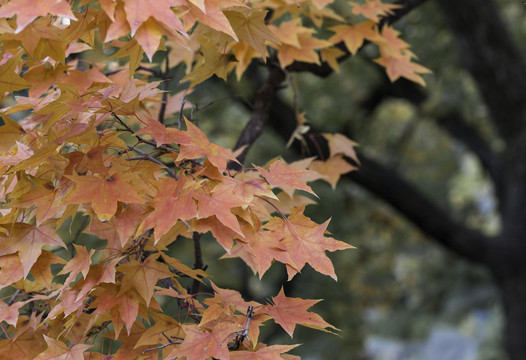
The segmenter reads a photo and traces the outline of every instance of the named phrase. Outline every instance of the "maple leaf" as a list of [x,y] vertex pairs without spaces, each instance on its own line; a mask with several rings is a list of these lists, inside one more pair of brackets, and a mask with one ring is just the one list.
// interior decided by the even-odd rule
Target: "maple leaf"
[[280,355],[293,349],[300,345],[274,345],[261,348],[256,351],[237,351],[231,352],[230,357],[231,360],[270,360],[281,359]]
[[185,335],[182,329],[181,325],[177,320],[170,316],[163,314],[154,314],[152,316],[155,322],[155,324],[144,331],[135,345],[134,348],[137,348],[146,345],[162,344],[166,342],[166,337],[181,337]]
[[197,325],[183,325],[183,330],[186,335],[182,344],[177,346],[167,357],[170,358],[181,356],[186,356],[186,360],[200,360],[208,358],[210,356],[219,360],[229,360],[229,352],[225,340],[236,328],[235,324],[227,323],[219,323],[212,331],[200,330]]
[[343,242],[324,236],[329,221],[319,225],[303,215],[304,206],[293,209],[286,221],[278,218],[271,219],[265,226],[267,229],[283,233],[283,239],[281,243],[286,249],[286,254],[288,258],[286,262],[289,275],[289,280],[307,264],[307,263],[319,272],[337,279],[331,260],[326,256],[325,251],[332,251],[348,249],[353,247]]
[[[5,92],[10,92],[24,89],[32,86],[31,84],[21,77],[15,72],[19,60],[23,53],[19,53],[17,56],[9,58],[5,63],[0,62],[0,81],[1,89],[0,96]],[[1,10],[4,8],[0,8],[0,12]]]
[[348,50],[354,55],[363,44],[365,39],[372,41],[377,41],[380,37],[374,21],[366,21],[355,25],[338,25],[329,29],[336,33],[329,39],[330,42],[335,43],[343,41]]
[[27,192],[15,198],[9,205],[12,207],[27,208],[33,206],[36,208],[36,217],[37,225],[57,215],[62,210],[62,205],[59,199],[60,191],[53,186],[51,182],[37,178],[33,180],[34,187]]
[[173,143],[178,142],[179,137],[178,135],[178,131],[172,128],[167,128],[157,120],[152,118],[148,116],[146,119],[147,125],[135,133],[136,135],[147,134],[152,136],[158,146],[165,144]]
[[265,41],[270,41],[280,45],[279,40],[267,26],[265,23],[265,18],[267,14],[267,10],[262,10],[250,11],[246,10],[244,11],[226,11],[225,13],[234,31],[239,38],[240,39],[246,42],[262,56],[267,56],[267,51]]
[[178,131],[178,138],[177,140],[180,145],[180,150],[179,154],[168,154],[167,157],[171,157],[178,162],[186,159],[198,159],[206,156],[209,161],[222,173],[226,168],[227,160],[238,162],[237,160],[231,152],[216,144],[210,142],[204,133],[200,129],[185,118],[187,131]]
[[178,2],[174,0],[167,0],[159,2],[153,2],[137,0],[127,0],[124,4],[127,20],[130,26],[132,36],[134,35],[139,27],[151,17],[163,23],[170,28],[174,29],[182,33],[185,33],[184,29],[180,20],[175,14],[172,8],[178,5]]
[[94,175],[86,175],[82,176],[74,175],[67,175],[66,177],[74,181],[76,185],[72,192],[67,195],[65,202],[77,204],[82,203],[91,203],[93,210],[101,221],[107,221],[114,215],[117,209],[117,202],[122,201],[132,203],[141,203],[145,201],[139,196],[122,175],[118,173],[105,177]]
[[52,15],[68,18],[72,20],[76,20],[76,18],[72,12],[70,6],[66,0],[55,0],[51,1],[43,0],[12,0],[0,7],[0,18],[11,17],[17,14],[17,27],[14,33],[18,33],[21,31],[30,23],[38,17],[47,15],[48,13]]
[[281,187],[291,198],[295,189],[306,191],[316,196],[315,192],[309,187],[303,179],[304,179],[310,175],[309,171],[290,165],[285,164],[282,160],[277,160],[271,164],[268,170],[261,167],[256,166],[256,168],[272,187]]
[[18,251],[18,255],[22,264],[24,279],[28,275],[32,267],[42,252],[42,247],[45,245],[66,247],[53,228],[54,220],[37,226],[21,223],[15,224],[9,227],[10,231],[8,239],[0,245],[0,256],[11,254]]
[[240,1],[236,0],[200,0],[198,1],[186,1],[190,11],[185,16],[190,19],[189,22],[193,23],[197,20],[213,29],[217,30],[229,35],[237,42],[238,38],[229,21],[221,9],[226,9],[232,7],[247,7],[247,5]]
[[40,256],[31,269],[31,274],[35,280],[35,283],[39,285],[44,288],[50,289],[54,288],[52,282],[54,277],[51,271],[51,264],[63,264],[67,262],[65,260],[57,256],[51,252],[43,250]]
[[153,254],[141,263],[137,261],[133,261],[128,264],[119,265],[117,269],[120,272],[124,274],[121,287],[120,294],[124,293],[130,289],[135,288],[140,296],[145,300],[147,306],[148,306],[153,295],[155,286],[158,280],[165,278],[171,278],[173,275],[166,264],[161,263],[157,260],[160,255],[158,254]]
[[358,145],[357,143],[349,139],[345,136],[338,133],[334,134],[324,133],[323,136],[327,139],[329,147],[330,152],[330,156],[332,157],[338,154],[343,154],[350,158],[358,164],[360,164],[359,160],[353,147],[357,147]]
[[220,184],[216,186],[211,194],[204,188],[196,192],[193,196],[198,202],[198,210],[199,218],[206,218],[215,215],[220,222],[224,225],[242,236],[244,235],[241,230],[236,216],[232,212],[230,208],[247,205],[247,203],[234,195],[232,187],[224,184]]
[[422,66],[411,61],[411,54],[407,54],[399,57],[381,57],[373,61],[385,67],[388,76],[391,82],[397,81],[396,80],[401,77],[404,77],[410,80],[423,86],[425,86],[425,82],[419,74],[431,73],[431,71],[423,66]]
[[[0,153],[8,151],[25,133],[21,126],[9,117],[1,113],[0,112],[0,116],[4,123],[0,128],[0,135],[2,139],[0,143]],[[1,74],[0,78],[2,78]]]
[[259,311],[272,317],[276,323],[280,325],[292,338],[295,328],[297,324],[323,329],[328,327],[337,330],[336,328],[323,320],[318,314],[306,311],[321,300],[309,300],[297,298],[286,297],[282,288],[278,295],[272,299],[273,304],[266,305]]
[[18,254],[12,254],[8,255],[0,256],[0,288],[5,287],[23,278],[24,276],[24,272]]
[[162,235],[166,234],[175,223],[179,220],[188,220],[197,216],[197,206],[192,196],[195,189],[195,183],[185,176],[180,176],[177,181],[171,178],[163,179],[159,182],[158,191],[155,197],[146,204],[154,209],[145,219],[143,225],[146,228],[154,228],[155,239],[156,243],[160,239]]
[[64,342],[51,338],[43,334],[45,340],[48,345],[47,349],[34,358],[36,360],[52,360],[56,359],[73,360],[84,360],[84,356],[83,353],[88,349],[92,347],[92,345],[85,344],[81,344],[75,345],[70,349]]
[[9,324],[16,326],[19,315],[19,309],[26,304],[23,302],[16,302],[10,305],[9,305],[2,301],[0,301],[0,321],[4,321]]
[[390,14],[392,14],[394,9],[400,8],[402,5],[398,4],[394,4],[384,3],[380,0],[368,0],[362,5],[355,3],[351,4],[353,8],[353,14],[360,15],[360,14],[376,23],[380,20],[380,16],[384,16]]
[[343,159],[342,155],[337,155],[332,157],[325,161],[313,161],[309,167],[310,170],[313,170],[327,177],[325,180],[331,184],[332,189],[335,189],[336,185],[339,180],[341,175],[345,174],[353,170],[356,170],[357,168],[351,165]]
[[258,231],[254,231],[248,224],[244,223],[242,229],[245,236],[244,240],[237,240],[237,244],[233,248],[230,255],[224,255],[223,258],[238,257],[242,258],[246,264],[250,266],[254,273],[259,273],[260,280],[264,274],[270,267],[275,260],[285,263],[287,258],[285,253],[286,249],[284,245],[279,242],[282,238],[282,234],[278,232],[269,231],[261,227]]

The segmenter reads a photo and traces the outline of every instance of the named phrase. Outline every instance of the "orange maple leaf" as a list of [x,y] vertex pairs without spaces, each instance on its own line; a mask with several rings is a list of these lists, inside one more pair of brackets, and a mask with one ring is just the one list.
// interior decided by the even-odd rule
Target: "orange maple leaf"
[[415,63],[411,61],[412,55],[409,53],[398,57],[381,57],[373,61],[385,67],[388,76],[391,82],[397,81],[396,80],[401,77],[404,77],[425,87],[425,82],[419,74],[431,73],[431,71],[423,66]]
[[18,251],[18,255],[22,264],[24,279],[28,275],[33,265],[41,254],[43,245],[57,246],[66,247],[54,229],[54,220],[37,226],[22,223],[18,223],[8,227],[9,231],[9,237],[4,241],[0,247],[0,256],[11,254]]
[[324,329],[328,327],[337,330],[336,328],[325,321],[318,314],[306,311],[321,300],[312,300],[296,298],[286,297],[282,288],[278,295],[272,298],[273,304],[266,305],[259,311],[272,317],[276,323],[280,325],[292,338],[296,324],[299,324],[320,329]]
[[84,356],[83,353],[88,349],[92,347],[92,345],[85,344],[81,344],[75,345],[70,348],[63,342],[47,336],[43,335],[45,340],[48,345],[47,349],[34,358],[36,360],[51,360],[56,359],[79,360],[84,360]]
[[167,0],[158,2],[154,2],[138,0],[127,0],[124,5],[124,7],[126,14],[127,20],[130,26],[132,36],[134,35],[139,27],[151,17],[163,23],[169,27],[185,34],[183,26],[179,18],[175,14],[171,7],[178,6],[178,1],[174,0]]
[[258,231],[254,231],[250,225],[243,223],[242,227],[245,237],[243,240],[237,240],[237,244],[232,249],[230,255],[224,255],[223,258],[238,257],[242,258],[246,264],[250,266],[254,273],[258,273],[261,278],[270,267],[275,259],[285,264],[286,260],[286,247],[279,242],[282,238],[281,233],[267,230],[261,227]]
[[307,264],[307,263],[320,273],[331,276],[335,280],[337,279],[332,262],[325,253],[325,251],[333,251],[353,248],[352,246],[343,242],[324,236],[329,221],[319,225],[314,222],[303,214],[304,206],[292,210],[291,214],[286,221],[279,218],[273,218],[264,227],[282,233],[284,237],[281,243],[286,249],[286,255],[288,259],[286,263],[289,276],[289,280]]
[[232,213],[231,209],[240,206],[248,205],[248,203],[236,197],[231,186],[223,184],[219,184],[214,188],[212,194],[204,187],[192,195],[198,202],[198,210],[199,218],[206,218],[215,215],[220,222],[225,226],[231,229],[243,237],[243,235],[236,216]]
[[93,210],[101,221],[107,221],[114,215],[117,209],[117,203],[120,201],[131,203],[140,203],[145,202],[119,173],[115,173],[106,177],[95,175],[86,175],[82,176],[74,175],[65,176],[74,181],[76,185],[72,192],[68,194],[65,202],[78,204],[81,203],[91,203]]
[[48,13],[55,16],[59,16],[71,19],[72,20],[77,20],[71,10],[70,6],[66,0],[56,0],[52,1],[42,0],[12,0],[0,8],[0,18],[9,18],[17,14],[17,28],[14,33],[18,33],[21,31],[29,24],[38,17],[47,15]]
[[188,220],[197,216],[197,206],[192,196],[195,188],[195,183],[182,174],[177,181],[171,178],[162,179],[159,183],[158,191],[155,197],[146,204],[154,209],[145,219],[143,225],[146,228],[154,228],[155,242],[159,240],[162,235],[166,234],[175,223],[179,220]]
[[325,161],[314,161],[310,164],[309,169],[313,170],[323,175],[325,180],[330,184],[333,189],[335,189],[336,185],[339,180],[341,175],[345,174],[353,170],[356,170],[357,168],[351,165],[345,160],[344,160],[342,154],[331,157]]
[[157,261],[159,254],[150,255],[144,262],[133,261],[128,264],[119,265],[117,269],[120,272],[124,274],[121,287],[120,294],[124,293],[130,289],[135,288],[140,296],[145,300],[147,306],[148,306],[153,295],[155,286],[160,279],[172,277],[173,275],[166,264]]
[[177,140],[180,145],[180,151],[178,155],[166,155],[178,161],[189,159],[198,159],[206,156],[210,162],[212,164],[217,167],[219,171],[223,172],[226,168],[227,160],[238,162],[234,155],[229,151],[216,144],[210,142],[204,133],[196,126],[185,118],[187,131],[179,131]]
[[277,160],[271,164],[268,170],[261,167],[256,166],[256,168],[272,187],[280,187],[292,198],[294,190],[299,189],[310,193],[316,195],[312,189],[307,185],[305,180],[312,172],[294,166],[285,164],[282,160]]
[[230,357],[231,360],[268,360],[283,359],[280,355],[291,350],[300,345],[274,345],[261,348],[256,351],[239,351],[231,352]]
[[183,325],[183,329],[186,335],[182,344],[177,346],[167,357],[170,358],[182,356],[186,356],[186,360],[201,360],[210,357],[220,360],[229,360],[229,351],[225,340],[233,331],[237,330],[236,324],[226,323],[218,323],[211,332],[204,329],[200,330],[197,325]]

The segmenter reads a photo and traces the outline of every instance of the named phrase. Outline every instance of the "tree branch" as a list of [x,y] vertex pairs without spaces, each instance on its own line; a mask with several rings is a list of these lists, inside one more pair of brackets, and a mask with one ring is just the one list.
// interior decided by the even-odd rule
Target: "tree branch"
[[[260,134],[264,125],[268,119],[272,101],[280,87],[286,76],[283,70],[273,65],[270,65],[270,71],[266,81],[257,92],[256,95],[253,108],[252,116],[242,132],[234,148],[236,150],[245,147],[238,157],[239,162],[243,163],[246,156],[251,146],[255,140]],[[231,162],[230,167],[234,168],[240,165]],[[270,60],[268,64],[272,63]]]
[[481,162],[483,167],[487,170],[497,189],[499,192],[502,185],[502,171],[501,158],[492,151],[490,146],[481,136],[477,129],[466,123],[462,117],[457,113],[451,113],[445,116],[442,116],[437,119],[437,123],[447,131],[452,136],[464,144],[478,157]]
[[426,234],[448,249],[465,258],[475,262],[482,263],[488,259],[489,255],[488,251],[491,239],[476,231],[468,228],[456,221],[446,212],[439,208],[412,185],[397,174],[363,155],[359,155],[361,163],[359,170],[351,173],[347,176],[355,182],[392,206]]
[[456,0],[441,0],[436,2],[441,9],[450,25],[456,39],[460,47],[460,58],[475,80],[492,117],[493,121],[501,136],[505,139],[513,139],[519,137],[526,127],[526,103],[523,98],[526,91],[526,69],[525,64],[518,50],[500,17],[499,12],[493,1],[463,0],[461,7]]

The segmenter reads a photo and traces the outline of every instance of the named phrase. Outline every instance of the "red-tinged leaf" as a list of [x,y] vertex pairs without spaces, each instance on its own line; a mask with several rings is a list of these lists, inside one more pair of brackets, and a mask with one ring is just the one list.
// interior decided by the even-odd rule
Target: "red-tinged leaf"
[[135,288],[140,296],[145,300],[147,306],[148,306],[153,295],[155,286],[160,279],[169,278],[173,276],[167,265],[157,261],[159,255],[154,254],[148,257],[144,262],[132,261],[131,263],[121,265],[116,269],[123,274],[121,289],[120,294],[124,293],[130,289]]
[[5,287],[23,278],[24,276],[23,268],[19,258],[18,254],[9,254],[11,255],[0,256],[0,288]]
[[100,67],[94,67],[87,71],[74,70],[70,70],[68,76],[60,80],[61,82],[75,84],[80,94],[86,90],[95,83],[111,83],[112,81],[104,75]]
[[325,251],[332,251],[348,249],[353,247],[343,242],[324,236],[329,221],[319,225],[303,215],[304,207],[294,208],[286,221],[275,217],[264,226],[270,230],[282,233],[284,237],[281,243],[286,249],[287,262],[289,275],[289,280],[308,263],[312,267],[319,272],[337,279],[332,263],[325,253]]
[[330,156],[332,157],[338,154],[343,154],[353,160],[358,164],[360,164],[359,160],[353,147],[358,147],[358,143],[354,142],[343,135],[338,133],[334,134],[324,133],[323,136],[327,139],[329,147],[330,152]]
[[117,4],[116,0],[99,0],[99,3],[101,7],[108,16],[112,21],[115,21],[114,15],[116,6]]
[[203,187],[194,194],[194,199],[198,200],[198,210],[199,218],[206,218],[215,215],[222,224],[242,236],[244,235],[241,230],[236,216],[232,213],[231,208],[241,206],[248,205],[248,204],[235,196],[231,187],[227,185],[219,184],[214,189],[212,194],[209,194],[207,189]]
[[127,20],[130,26],[132,35],[134,35],[139,27],[151,17],[155,18],[158,21],[163,23],[170,28],[178,31],[182,33],[185,33],[182,23],[171,8],[178,5],[178,2],[174,0],[169,0],[158,2],[154,2],[138,0],[127,0],[125,3],[125,9]]
[[261,167],[256,166],[256,168],[272,187],[281,187],[291,198],[295,189],[306,191],[310,193],[316,195],[310,187],[306,183],[305,178],[308,177],[311,172],[297,167],[285,164],[282,160],[277,160],[271,164],[268,170]]
[[231,360],[270,360],[283,359],[280,355],[293,349],[300,345],[272,345],[274,346],[269,346],[259,349],[256,351],[237,351],[231,352],[230,357]]
[[173,178],[162,179],[159,183],[158,187],[158,191],[155,197],[146,204],[154,209],[145,219],[143,225],[145,229],[154,228],[154,233],[156,242],[174,226],[178,220],[188,220],[197,216],[197,205],[192,197],[196,183],[185,176],[181,175],[176,182]]
[[122,258],[116,258],[106,263],[91,265],[88,274],[85,279],[81,279],[74,285],[72,289],[79,290],[75,300],[83,300],[88,293],[92,291],[95,286],[101,283],[115,283],[115,269],[116,265]]
[[239,257],[243,259],[247,265],[249,265],[254,272],[259,274],[260,280],[275,260],[285,263],[287,259],[286,250],[285,246],[280,241],[283,237],[281,232],[267,231],[262,228],[255,232],[246,222],[242,227],[245,237],[243,240],[239,240],[232,250],[231,255],[224,255],[223,258],[235,257]]
[[155,141],[158,146],[165,144],[175,143],[179,141],[178,131],[172,128],[167,128],[157,120],[153,118],[148,116],[146,119],[147,125],[135,133],[136,135],[147,134],[151,136]]
[[321,300],[308,300],[297,298],[286,297],[282,288],[277,296],[272,298],[273,304],[266,305],[259,311],[272,317],[276,323],[280,325],[292,338],[296,325],[304,325],[323,329],[329,327],[336,330],[337,329],[322,319],[318,314],[306,311]]
[[138,297],[134,291],[128,291],[119,296],[118,303],[118,309],[120,316],[126,327],[129,336],[131,331],[132,326],[137,318],[139,311],[139,301]]
[[63,342],[43,335],[45,340],[48,345],[47,349],[34,358],[36,360],[56,360],[60,359],[67,360],[84,360],[84,352],[88,349],[92,347],[92,345],[85,344],[81,344],[75,345],[70,348]]
[[204,234],[209,231],[210,231],[223,248],[229,253],[231,248],[234,244],[233,239],[236,235],[234,231],[228,227],[222,224],[222,223],[216,216],[212,216],[204,219],[200,219],[196,221],[194,226],[196,231]]
[[91,175],[80,176],[76,175],[65,176],[74,181],[76,185],[73,191],[67,195],[66,203],[91,203],[93,210],[101,221],[107,221],[114,215],[117,209],[117,201],[132,203],[142,203],[144,201],[135,191],[125,179],[124,180],[120,174],[116,173],[106,177]]
[[18,319],[19,314],[19,310],[21,307],[25,305],[25,303],[23,302],[16,302],[11,305],[9,305],[2,301],[0,301],[0,321],[4,321],[11,325],[16,326]]
[[198,159],[206,156],[210,162],[222,172],[226,169],[227,160],[238,162],[232,153],[218,145],[210,142],[204,133],[196,126],[189,121],[185,119],[187,130],[178,132],[178,138],[177,140],[180,145],[180,151],[178,156],[170,155],[166,156],[172,157],[177,161],[188,159]]
[[325,180],[335,189],[336,185],[340,178],[340,176],[349,172],[358,169],[351,165],[343,159],[342,154],[331,157],[325,161],[313,161],[309,167],[310,170],[313,170],[323,175]]
[[229,35],[237,42],[238,39],[229,21],[222,10],[231,7],[247,7],[246,3],[236,0],[200,0],[200,6],[196,6],[195,2],[187,2],[190,12],[186,15],[193,23],[197,20],[213,29],[217,30]]
[[52,1],[38,0],[12,0],[0,8],[0,18],[8,18],[13,17],[16,13],[17,17],[17,28],[14,32],[18,33],[39,16],[45,16],[48,14],[55,16],[59,16],[71,19],[76,20],[70,6],[66,0],[56,0]]
[[36,262],[42,251],[42,247],[46,245],[66,247],[53,228],[54,222],[48,222],[39,226],[35,226],[27,224],[19,223],[9,226],[10,233],[8,239],[0,245],[0,256],[10,254],[18,251],[18,255],[22,264],[23,273],[25,279],[30,271],[32,266]]
[[76,255],[71,259],[57,275],[70,274],[64,282],[64,286],[68,285],[75,280],[78,274],[82,274],[85,280],[90,268],[91,257],[95,251],[93,249],[88,253],[86,247],[73,244],[76,251]]
[[183,325],[183,329],[186,335],[183,343],[175,348],[167,357],[170,358],[181,356],[186,356],[186,360],[202,360],[211,357],[220,360],[229,360],[229,351],[225,340],[233,331],[237,330],[236,324],[226,323],[218,323],[211,332],[206,330],[201,330],[195,325]]

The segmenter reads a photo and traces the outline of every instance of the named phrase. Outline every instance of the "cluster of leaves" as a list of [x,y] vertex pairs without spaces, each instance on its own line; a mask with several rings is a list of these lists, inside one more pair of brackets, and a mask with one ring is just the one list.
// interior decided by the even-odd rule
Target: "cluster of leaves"
[[[199,284],[208,276],[203,269],[199,236],[209,231],[230,257],[240,257],[261,277],[275,261],[285,264],[290,280],[308,263],[318,272],[337,278],[326,252],[352,247],[328,236],[327,223],[317,224],[303,214],[306,205],[313,201],[304,192],[314,194],[307,182],[322,179],[335,186],[340,175],[355,169],[346,159],[357,161],[352,142],[341,135],[324,134],[332,156],[324,160],[306,159],[289,165],[279,158],[262,167],[258,166],[232,171],[236,158],[230,151],[209,141],[205,134],[183,115],[184,93],[169,97],[150,76],[161,72],[143,62],[144,55],[151,61],[158,50],[165,55],[162,61],[166,69],[186,63],[190,88],[214,75],[225,78],[232,69],[240,77],[253,59],[269,57],[268,45],[282,69],[296,60],[320,64],[320,57],[337,70],[337,58],[343,54],[334,44],[344,41],[353,53],[366,39],[379,45],[381,57],[376,61],[385,66],[392,80],[402,75],[418,82],[425,69],[411,62],[412,54],[396,32],[386,25],[380,32],[376,22],[395,7],[376,0],[361,5],[349,3],[352,13],[367,20],[354,25],[344,24],[344,19],[329,7],[330,1],[254,1],[249,4],[236,0],[108,0],[88,1],[2,0],[0,4],[0,96],[15,103],[0,112],[4,125],[0,127],[0,201],[0,289],[10,292],[6,302],[0,302],[3,338],[0,342],[0,353],[19,359],[84,358],[109,358],[92,346],[99,333],[123,342],[113,358],[155,358],[164,351],[164,358],[219,359],[293,358],[284,354],[295,346],[268,346],[258,341],[259,327],[271,318],[292,336],[297,323],[321,329],[332,327],[316,314],[307,310],[318,301],[286,297],[282,289],[268,304],[245,301],[238,292],[211,285],[214,292],[197,298]],[[56,231],[79,212],[90,218],[84,231],[106,241],[103,249],[64,243]],[[193,269],[168,254],[168,247],[183,236],[196,243],[196,263]],[[159,301],[175,301],[183,313],[174,317],[164,313]],[[326,40],[313,36],[327,21],[335,34]],[[98,54],[103,60],[96,65],[80,58],[87,52]],[[55,254],[58,249],[69,247],[73,257],[65,259]],[[16,122],[11,117],[25,111],[23,120]],[[164,124],[170,116],[177,128]],[[190,279],[192,286],[185,288],[184,279]]]

